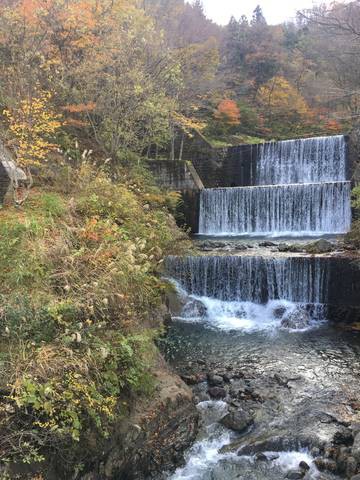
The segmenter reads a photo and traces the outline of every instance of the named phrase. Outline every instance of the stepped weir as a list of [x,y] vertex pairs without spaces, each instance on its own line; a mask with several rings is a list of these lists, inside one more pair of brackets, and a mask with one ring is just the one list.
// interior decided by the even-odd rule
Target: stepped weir
[[316,236],[330,234],[342,234],[349,231],[351,222],[350,190],[351,186],[346,177],[347,168],[346,161],[346,144],[343,136],[335,136],[279,142],[272,142],[261,145],[256,170],[256,185],[245,187],[203,189],[200,194],[199,221],[199,234],[220,236],[233,235],[288,236]]
[[[266,143],[256,147],[257,157],[256,168],[252,165],[252,185],[236,187],[206,188],[200,192],[199,221],[199,234],[209,237],[230,236],[300,237],[344,234],[349,231],[351,224],[351,183],[348,178],[347,148],[344,136],[334,136]],[[349,281],[339,286],[336,278],[344,273],[345,261],[327,256],[291,255],[283,256],[275,255],[268,251],[266,256],[259,256],[254,249],[254,255],[241,255],[231,252],[227,255],[212,254],[189,257],[168,257],[165,263],[166,275],[175,281],[178,288],[190,298],[204,303],[205,307],[199,310],[199,305],[191,303],[191,308],[185,308],[187,317],[207,316],[212,319],[209,323],[218,324],[216,317],[230,316],[232,326],[236,317],[241,323],[245,318],[258,316],[255,323],[262,323],[261,317],[264,313],[251,306],[271,305],[271,312],[264,315],[269,319],[279,307],[292,312],[296,305],[306,308],[313,305],[312,314],[318,319],[325,318],[328,312],[327,306],[339,303],[349,306],[357,303],[355,298],[358,287]],[[231,151],[233,161],[236,152],[236,148]]]

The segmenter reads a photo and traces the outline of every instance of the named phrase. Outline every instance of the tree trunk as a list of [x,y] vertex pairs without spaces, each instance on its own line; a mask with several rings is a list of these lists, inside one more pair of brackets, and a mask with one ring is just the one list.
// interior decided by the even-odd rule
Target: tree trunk
[[182,134],[181,139],[180,147],[179,156],[179,161],[182,161],[183,152],[184,142],[184,134]]

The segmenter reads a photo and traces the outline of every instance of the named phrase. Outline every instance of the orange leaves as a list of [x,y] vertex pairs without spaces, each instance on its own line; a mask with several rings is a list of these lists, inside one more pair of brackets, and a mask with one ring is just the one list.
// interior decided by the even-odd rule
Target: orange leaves
[[342,131],[342,127],[339,122],[334,119],[330,119],[326,121],[324,126],[327,133],[337,134],[338,133]]
[[63,110],[67,111],[71,113],[79,113],[91,111],[95,110],[96,104],[95,102],[90,102],[86,104],[74,104],[63,107]]
[[51,0],[22,0],[19,5],[19,12],[28,23],[32,23],[36,22],[37,17],[41,12],[45,12],[49,7],[51,3]]
[[240,125],[240,111],[235,101],[228,99],[223,99],[219,104],[217,108],[214,113],[214,117],[218,120],[228,125]]

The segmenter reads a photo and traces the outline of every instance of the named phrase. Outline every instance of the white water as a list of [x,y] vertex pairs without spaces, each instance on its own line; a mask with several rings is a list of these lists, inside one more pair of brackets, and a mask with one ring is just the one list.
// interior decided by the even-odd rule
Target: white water
[[219,453],[222,447],[229,444],[234,437],[234,434],[222,427],[217,423],[227,412],[228,408],[228,404],[221,401],[206,401],[198,404],[197,407],[201,414],[205,425],[203,434],[205,438],[196,442],[187,453],[186,458],[186,467],[177,469],[175,473],[171,476],[171,480],[198,480],[206,473],[210,471],[221,459],[227,456]]
[[340,136],[321,137],[265,143],[260,148],[260,157],[257,164],[257,185],[279,184],[346,181],[346,144],[344,136]]
[[200,195],[199,234],[218,236],[238,235],[295,236],[307,236],[331,234],[342,234],[349,231],[351,223],[350,191],[351,187],[350,182],[300,184],[210,189],[203,190]]
[[[185,306],[183,311],[176,314],[173,318],[184,322],[197,323],[202,323],[205,327],[218,329],[224,331],[238,331],[246,333],[250,333],[263,331],[271,334],[281,329],[296,333],[311,330],[318,328],[325,322],[326,314],[326,307],[322,304],[312,305],[311,307],[283,300],[271,301],[264,305],[248,302],[231,302],[223,301],[206,297],[198,297],[190,296]],[[310,316],[309,324],[292,329],[283,327],[282,322],[289,314],[293,314],[301,316],[303,312],[308,312]],[[199,315],[199,302],[205,307],[205,314]]]
[[[197,441],[187,453],[185,467],[177,469],[175,473],[168,478],[171,480],[211,480],[213,469],[221,463],[224,465],[227,463],[238,466],[238,473],[236,477],[242,480],[247,480],[247,473],[241,473],[244,468],[248,472],[252,470],[256,477],[256,468],[259,464],[253,456],[239,456],[235,453],[220,453],[221,449],[231,443],[237,436],[225,428],[218,423],[221,418],[227,413],[228,406],[225,402],[219,401],[206,401],[198,404],[197,407],[201,414],[204,425],[203,438]],[[306,449],[301,451],[273,452],[264,452],[268,457],[277,456],[275,460],[267,462],[267,467],[269,474],[269,478],[277,478],[277,475],[284,475],[290,470],[298,468],[300,462],[304,461],[311,467],[306,477],[309,480],[314,480],[319,477],[319,473],[313,462],[313,459]],[[218,476],[215,478],[227,478]]]
[[207,297],[223,301],[250,302],[264,305],[271,300],[286,300],[297,303],[312,304],[327,303],[329,258],[300,257],[278,258],[227,256],[204,256],[182,257],[171,256],[166,259],[165,266],[167,275],[181,286],[188,295],[194,295],[198,297]]

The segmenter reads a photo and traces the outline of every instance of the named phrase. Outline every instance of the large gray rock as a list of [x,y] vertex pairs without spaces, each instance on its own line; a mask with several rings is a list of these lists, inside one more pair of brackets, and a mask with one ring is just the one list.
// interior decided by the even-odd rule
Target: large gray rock
[[305,249],[308,253],[315,254],[319,254],[328,253],[334,250],[334,246],[333,243],[329,242],[330,241],[323,239],[321,239],[313,243],[306,245]]
[[221,386],[221,388],[224,384],[224,380],[222,376],[211,373],[207,375],[208,383],[211,387],[217,386]]
[[182,310],[182,316],[185,318],[201,318],[205,317],[207,313],[207,309],[205,305],[200,301],[195,299],[191,299],[190,301],[186,303]]
[[221,419],[220,423],[226,427],[237,432],[242,432],[248,428],[253,422],[253,419],[250,414],[239,408],[238,410],[230,412]]
[[307,311],[300,309],[296,309],[284,315],[280,325],[284,328],[295,329],[303,329],[308,327],[310,323],[311,319],[310,315]]

